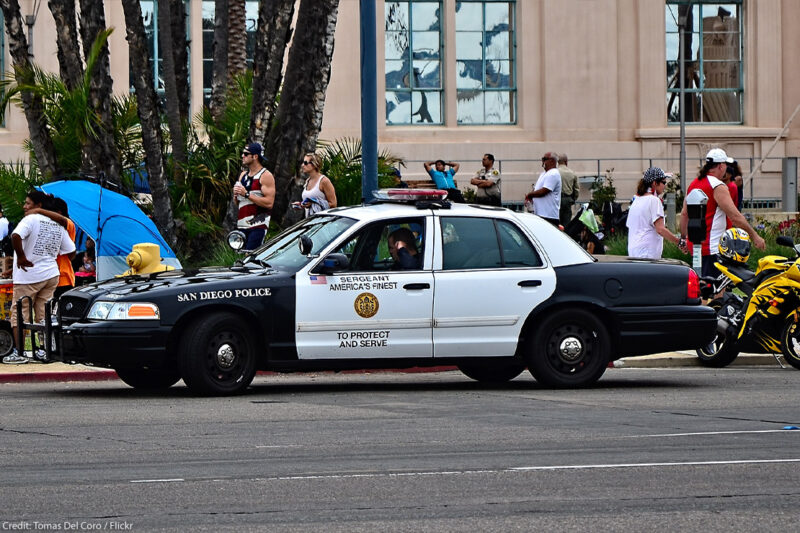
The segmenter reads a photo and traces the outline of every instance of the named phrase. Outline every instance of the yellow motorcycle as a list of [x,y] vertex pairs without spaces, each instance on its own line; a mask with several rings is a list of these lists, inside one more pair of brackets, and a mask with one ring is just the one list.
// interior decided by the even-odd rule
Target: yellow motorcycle
[[[750,253],[750,238],[745,232],[736,228],[727,230],[720,241],[719,261],[715,263],[721,274],[717,279],[705,280],[703,291],[706,296],[717,295],[707,304],[716,309],[718,318],[717,335],[713,343],[696,351],[702,365],[719,368],[726,366],[733,362],[740,352],[759,353],[783,354],[787,361],[800,370],[800,327],[796,327],[800,302],[800,253],[790,237],[781,236],[776,240],[777,244],[793,248],[795,258],[771,255],[760,259],[755,273],[745,266]],[[730,287],[738,290],[724,290]]]

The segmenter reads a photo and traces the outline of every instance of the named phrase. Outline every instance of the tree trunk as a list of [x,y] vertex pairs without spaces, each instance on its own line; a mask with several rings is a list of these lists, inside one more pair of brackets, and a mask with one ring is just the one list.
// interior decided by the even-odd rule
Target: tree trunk
[[275,108],[275,103],[282,79],[283,62],[285,51],[291,36],[291,23],[294,12],[295,0],[262,0],[260,6],[254,58],[253,97],[249,138],[255,141],[264,142],[269,131]]
[[178,99],[179,110],[182,124],[187,124],[189,119],[189,101],[190,97],[189,90],[188,50],[189,44],[187,39],[186,18],[186,9],[184,0],[170,0],[172,34],[175,75]]
[[[21,91],[20,95],[24,112],[28,126],[30,139],[40,172],[47,181],[60,174],[52,139],[47,128],[47,122],[44,116],[44,106],[41,99],[28,91]],[[24,33],[18,0],[0,0],[0,8],[3,12],[8,40],[8,45],[17,81],[25,84],[35,82],[28,54],[28,44]]]
[[[87,148],[89,160],[92,166],[91,171],[103,171],[114,182],[119,183],[121,164],[114,140],[113,123],[111,108],[111,99],[113,91],[113,83],[110,73],[109,53],[107,41],[103,43],[95,66],[90,74],[89,95],[89,102],[99,123],[94,129],[94,135],[90,136]],[[88,60],[95,42],[100,34],[106,29],[103,3],[92,0],[80,0],[81,14],[81,34],[85,58]]]
[[226,99],[228,74],[227,73],[228,49],[228,0],[215,0],[215,20],[213,50],[212,77],[212,92],[210,104],[210,111],[215,123],[218,123],[224,112],[224,107]]
[[245,0],[228,0],[228,76],[227,81],[230,86],[234,77],[242,74],[247,70],[246,57],[246,43],[247,39],[246,30],[246,11]]
[[153,220],[164,238],[172,247],[176,243],[175,228],[162,151],[163,144],[151,63],[145,40],[145,33],[140,4],[138,1],[123,1],[123,5],[126,24],[126,36],[131,57],[140,59],[131,62],[132,71],[131,75],[137,101],[137,106],[142,132],[142,140],[145,153],[145,160],[154,206]]
[[84,71],[78,45],[75,0],[49,0],[48,4],[55,21],[57,50],[57,56],[59,64],[59,73],[68,90],[73,91],[80,85]]
[[321,124],[326,91],[330,77],[332,56],[334,47],[334,37],[338,8],[338,0],[301,0],[296,29],[289,55],[282,93],[292,95],[281,99],[269,136],[267,154],[271,161],[276,182],[276,197],[273,209],[273,219],[281,226],[285,218],[289,223],[297,216],[289,210],[290,199],[299,197],[302,185],[297,176],[299,162],[304,153],[314,151]]
[[165,89],[166,115],[170,134],[173,162],[173,174],[176,185],[182,186],[184,181],[183,176],[183,168],[187,160],[184,141],[184,135],[181,121],[176,80],[175,76],[174,49],[172,38],[172,30],[170,0],[158,0],[158,20],[160,47],[164,52],[162,56],[162,64]]

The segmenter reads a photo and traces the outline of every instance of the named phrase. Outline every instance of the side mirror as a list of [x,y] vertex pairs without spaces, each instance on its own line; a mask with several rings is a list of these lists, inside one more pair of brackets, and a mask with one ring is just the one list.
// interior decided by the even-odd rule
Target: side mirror
[[306,256],[310,254],[313,248],[313,241],[309,237],[305,235],[301,235],[298,242],[299,248],[301,255]]
[[349,269],[349,259],[345,254],[337,253],[332,253],[324,258],[319,267],[320,273],[325,274],[331,274]]
[[778,245],[790,247],[794,248],[794,242],[792,238],[788,236],[783,235],[776,237],[776,242]]
[[244,246],[246,242],[246,238],[243,232],[238,230],[234,230],[229,233],[227,237],[227,242],[230,248],[231,248],[235,251],[239,252],[243,251]]

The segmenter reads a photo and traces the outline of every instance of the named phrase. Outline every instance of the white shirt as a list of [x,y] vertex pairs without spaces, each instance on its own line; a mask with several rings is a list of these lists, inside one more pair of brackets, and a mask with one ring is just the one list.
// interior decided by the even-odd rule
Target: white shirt
[[534,212],[541,217],[558,220],[560,207],[562,185],[560,173],[556,167],[545,172],[541,173],[535,185],[535,190],[545,188],[551,191],[551,192],[541,197],[533,197]]
[[16,227],[13,233],[21,237],[24,252],[28,260],[33,263],[33,267],[28,267],[24,270],[18,267],[16,253],[14,258],[13,273],[13,284],[31,284],[47,280],[59,276],[59,268],[56,261],[56,257],[61,254],[67,254],[75,251],[75,245],[64,228],[49,218],[39,214],[25,216]]
[[8,219],[5,217],[0,217],[0,240],[1,240],[5,239],[8,235],[8,231],[9,225]]
[[664,218],[663,204],[657,196],[653,195],[636,196],[629,209],[626,224],[629,230],[628,237],[628,255],[632,257],[658,259],[662,258],[663,246],[663,237],[656,232],[654,223],[660,218]]

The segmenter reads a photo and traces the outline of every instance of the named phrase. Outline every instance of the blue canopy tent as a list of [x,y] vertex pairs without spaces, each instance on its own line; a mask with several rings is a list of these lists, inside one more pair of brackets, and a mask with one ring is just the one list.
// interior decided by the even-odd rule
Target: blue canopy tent
[[40,188],[46,192],[67,201],[70,217],[79,228],[96,242],[96,274],[98,280],[108,279],[129,270],[125,257],[132,251],[134,243],[154,243],[159,245],[161,250],[162,263],[180,269],[181,265],[174,252],[160,234],[154,223],[127,197],[86,181],[58,181],[45,184]]

